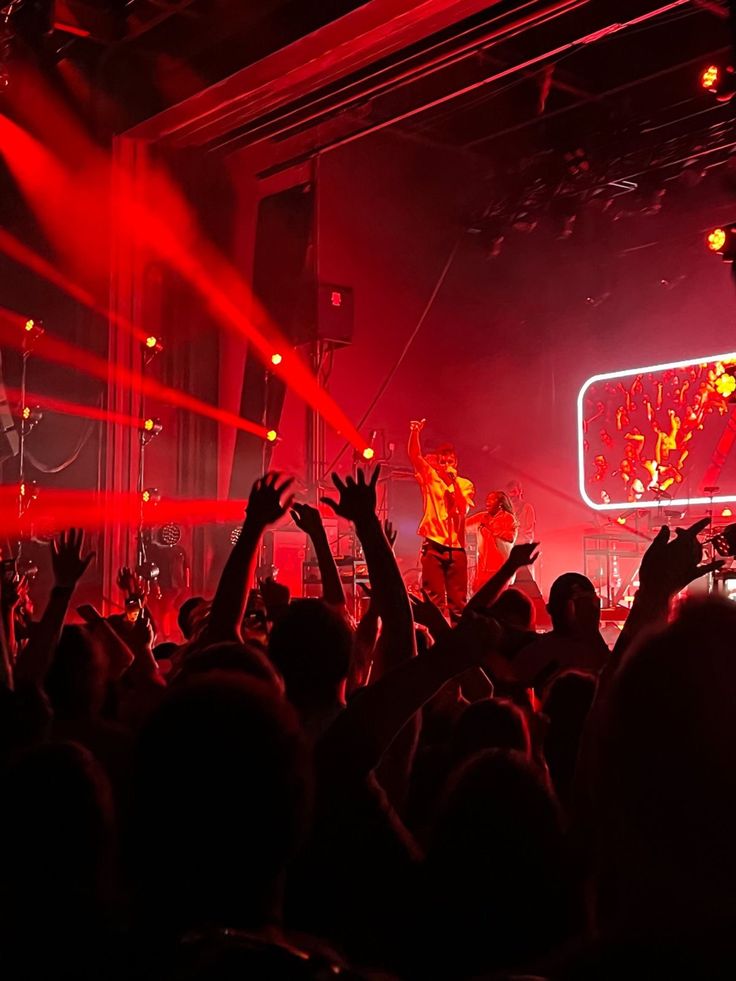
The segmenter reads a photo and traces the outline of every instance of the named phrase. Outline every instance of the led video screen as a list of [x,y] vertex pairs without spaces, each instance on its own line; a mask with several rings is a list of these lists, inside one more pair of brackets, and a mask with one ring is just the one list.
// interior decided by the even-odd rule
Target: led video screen
[[623,510],[627,508],[736,502],[736,352],[699,359],[596,375],[587,380],[578,395],[579,486],[583,501],[596,510]]

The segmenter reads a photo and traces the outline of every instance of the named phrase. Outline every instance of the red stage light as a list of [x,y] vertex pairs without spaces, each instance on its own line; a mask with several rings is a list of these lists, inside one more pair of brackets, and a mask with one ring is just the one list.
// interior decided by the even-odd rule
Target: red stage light
[[362,455],[365,460],[369,461],[373,459],[375,455],[374,449],[370,447],[367,447],[363,450]]
[[334,290],[331,293],[330,300],[332,307],[342,307],[342,294],[338,291]]
[[732,375],[728,373],[724,373],[717,378],[715,384],[716,392],[726,398],[732,395],[736,389],[736,378]]
[[271,363],[276,366],[282,363],[283,359],[282,355],[279,353],[274,353],[271,357]]
[[720,253],[726,243],[727,237],[725,230],[719,227],[710,232],[707,237],[707,245],[708,249],[716,253]]
[[157,338],[152,335],[146,336],[145,344],[147,348],[151,349],[155,348],[158,342]]
[[158,504],[161,500],[161,495],[157,488],[149,488],[142,490],[141,499],[144,504]]
[[717,90],[717,85],[720,73],[720,68],[716,65],[710,65],[701,73],[701,84],[704,89],[709,90],[716,88]]
[[733,513],[731,508],[724,508],[721,512],[721,516],[724,517],[731,517]]
[[700,77],[700,83],[702,88],[713,95],[720,102],[729,102],[736,93],[736,74],[731,66],[725,67],[711,63],[702,71]]
[[736,223],[729,223],[715,228],[708,233],[706,237],[706,247],[713,253],[721,256],[725,261],[732,262],[736,257]]
[[163,426],[159,419],[150,417],[144,420],[142,428],[142,432],[145,442],[148,442],[160,434],[163,430]]
[[267,440],[272,443],[276,441],[278,437],[277,431],[272,429],[267,432],[266,437]]

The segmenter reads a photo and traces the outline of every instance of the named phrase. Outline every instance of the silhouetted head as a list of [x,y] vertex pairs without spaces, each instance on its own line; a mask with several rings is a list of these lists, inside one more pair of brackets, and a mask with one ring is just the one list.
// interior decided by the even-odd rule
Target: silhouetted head
[[173,682],[180,683],[196,676],[215,671],[222,671],[239,674],[271,685],[277,694],[284,694],[284,682],[267,656],[257,645],[251,643],[229,642],[221,642],[202,649],[197,649],[185,656]]
[[547,607],[554,629],[561,633],[587,635],[598,632],[600,624],[600,600],[591,581],[584,575],[577,573],[565,573],[556,579],[551,586]]
[[535,613],[533,604],[527,595],[514,588],[505,589],[489,610],[490,615],[502,624],[522,630],[528,631],[534,629]]
[[477,701],[466,707],[455,723],[452,734],[450,751],[452,759],[455,764],[485,750],[495,749],[514,750],[527,757],[530,751],[530,739],[526,720],[521,710],[511,702],[503,699],[489,698]]
[[98,642],[84,627],[77,625],[66,625],[63,629],[51,664],[47,674],[44,687],[52,705],[55,717],[59,719],[75,719],[92,718],[100,714],[104,705],[108,680],[107,659]]
[[[114,889],[114,822],[112,796],[108,780],[100,765],[88,751],[73,743],[42,744],[21,754],[4,774],[2,798],[7,804],[0,815],[0,826],[6,847],[0,872],[0,888],[3,928],[8,927],[8,916],[23,930],[31,923],[41,938],[53,923],[70,924],[82,918],[89,927],[89,915],[103,912]],[[79,921],[71,928],[79,929]]]
[[300,710],[314,706],[324,706],[341,699],[350,664],[353,635],[344,617],[321,600],[303,599],[292,602],[274,627],[270,637],[269,656],[284,679],[287,696]]
[[[205,925],[256,926],[279,916],[279,891],[283,871],[306,832],[310,791],[310,764],[294,709],[268,685],[237,673],[214,672],[174,687],[141,733],[136,756],[133,839],[137,894],[144,919],[178,929]],[[166,827],[166,840],[162,842],[155,831]]]
[[648,638],[623,663],[612,684],[606,704],[605,726],[597,771],[603,853],[600,910],[612,922],[632,921],[637,928],[658,916],[674,929],[678,923],[714,916],[732,903],[736,866],[733,829],[736,825],[736,716],[736,660],[732,654],[736,632],[736,605],[725,600],[684,605],[676,621],[659,634]]
[[549,719],[544,741],[544,752],[553,784],[560,800],[566,805],[570,805],[573,782],[583,728],[596,691],[596,677],[592,674],[576,671],[567,671],[558,675],[551,683],[545,694],[542,713]]
[[177,622],[180,630],[183,636],[186,640],[191,640],[199,624],[197,614],[202,615],[207,605],[207,600],[203,597],[197,596],[187,599],[181,606],[178,613]]
[[437,959],[437,976],[466,977],[521,963],[557,944],[569,928],[571,915],[569,872],[560,812],[543,773],[519,753],[494,749],[470,758],[449,780],[427,853],[427,895],[430,905],[426,926],[430,956]]

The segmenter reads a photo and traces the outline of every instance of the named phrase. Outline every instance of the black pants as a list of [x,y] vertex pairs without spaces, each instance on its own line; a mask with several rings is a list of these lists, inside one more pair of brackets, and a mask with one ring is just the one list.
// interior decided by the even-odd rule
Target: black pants
[[468,578],[467,557],[465,550],[461,548],[449,548],[426,538],[421,551],[422,587],[441,610],[447,610],[453,622],[458,620],[467,601]]

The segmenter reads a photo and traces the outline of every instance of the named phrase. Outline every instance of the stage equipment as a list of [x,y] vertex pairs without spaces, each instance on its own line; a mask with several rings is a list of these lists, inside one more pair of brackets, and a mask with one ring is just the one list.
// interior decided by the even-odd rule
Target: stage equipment
[[[315,192],[313,183],[302,183],[262,198],[258,205],[253,266],[253,294],[267,321],[276,325],[289,343],[295,346],[304,293],[316,280],[314,256]],[[285,382],[270,370],[274,356],[283,359],[290,353],[274,340],[274,346],[265,366],[261,356],[250,346],[248,350],[243,373],[239,414],[243,418],[264,426],[267,431],[278,432],[285,395]],[[238,431],[236,438],[229,492],[230,499],[246,499],[255,479],[270,468],[271,443],[249,433]]]
[[155,528],[152,538],[154,543],[162,547],[172,547],[178,545],[182,535],[181,528],[176,524],[172,522]]
[[[320,598],[322,594],[322,582],[318,562],[314,559],[309,559],[302,564],[302,596]],[[358,568],[358,564],[353,556],[340,556],[335,559],[341,581],[348,597],[348,603],[355,594],[357,582],[356,575]],[[367,582],[367,576],[363,581]]]
[[164,348],[161,340],[154,335],[149,335],[145,340],[143,346],[143,354],[144,362],[147,366],[155,357],[163,352]]
[[302,294],[296,328],[294,335],[294,342],[297,346],[322,342],[333,348],[347,346],[352,343],[354,328],[354,310],[353,291],[349,287],[333,284],[319,283],[315,281],[305,287]]
[[159,419],[150,417],[145,419],[140,429],[141,439],[145,442],[145,446],[152,440],[161,434],[163,430],[163,426]]
[[729,223],[719,226],[710,231],[706,238],[706,244],[708,249],[715,254],[720,255],[724,261],[731,262],[736,258],[736,223]]
[[[736,353],[728,353],[592,376],[582,385],[578,398],[578,474],[582,500],[596,511],[627,512],[634,508],[658,511],[700,505],[720,505],[736,501],[736,475],[725,465],[736,442],[736,408],[732,402],[736,391]],[[720,483],[718,494],[707,490]]]
[[30,350],[43,335],[45,331],[42,321],[30,318],[24,323],[24,339],[23,344],[24,352]]
[[610,611],[619,611],[623,619],[627,614],[638,585],[638,573],[642,557],[650,543],[650,534],[643,516],[647,513],[638,511],[626,516],[631,525],[623,526],[616,524],[586,532],[583,539],[584,574],[591,580],[601,600],[603,610],[609,611],[608,620],[611,619]]
[[37,405],[32,407],[27,405],[21,410],[21,423],[24,427],[27,435],[30,431],[43,420],[43,412],[40,406]]
[[701,71],[700,80],[701,87],[716,98],[718,102],[729,102],[736,93],[736,74],[733,67],[711,64]]

